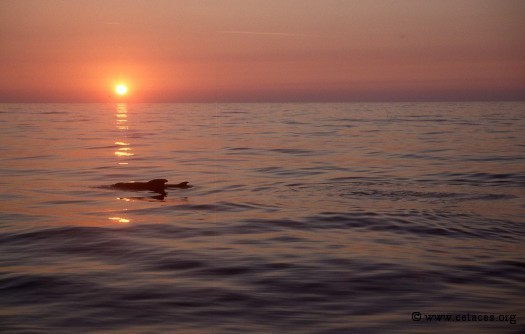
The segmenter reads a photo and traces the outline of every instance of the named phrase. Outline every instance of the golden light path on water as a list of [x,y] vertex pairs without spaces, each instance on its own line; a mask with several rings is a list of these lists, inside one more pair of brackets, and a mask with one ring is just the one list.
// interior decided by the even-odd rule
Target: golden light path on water
[[[118,103],[116,109],[116,126],[118,130],[124,131],[129,129],[127,123],[128,111],[126,103]],[[118,147],[114,154],[119,157],[126,157],[133,156],[132,149],[129,143],[125,140],[117,140],[114,144],[118,146]],[[119,160],[118,164],[123,165],[129,163],[120,161]]]
[[[126,139],[127,137],[126,132],[130,129],[127,123],[128,113],[127,103],[117,103],[115,111],[116,121],[116,128],[122,135],[119,139],[115,140],[114,144],[118,147],[114,153],[117,158],[117,164],[121,166],[125,166],[129,164],[129,162],[121,160],[134,156],[130,142]],[[123,217],[119,215],[115,215],[108,218],[111,222],[127,224],[131,222],[131,220],[127,218]],[[127,91],[127,87],[123,85],[118,85],[116,88],[116,92],[121,95],[125,94]],[[122,198],[118,197],[117,200],[124,200],[124,202],[129,202],[130,200],[126,198]],[[122,210],[126,211],[127,209]]]

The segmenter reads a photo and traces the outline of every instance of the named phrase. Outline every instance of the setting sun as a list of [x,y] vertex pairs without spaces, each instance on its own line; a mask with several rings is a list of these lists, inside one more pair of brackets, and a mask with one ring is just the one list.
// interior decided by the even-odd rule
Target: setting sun
[[126,94],[128,90],[127,86],[123,84],[120,84],[115,87],[115,91],[118,95],[122,95],[121,96]]

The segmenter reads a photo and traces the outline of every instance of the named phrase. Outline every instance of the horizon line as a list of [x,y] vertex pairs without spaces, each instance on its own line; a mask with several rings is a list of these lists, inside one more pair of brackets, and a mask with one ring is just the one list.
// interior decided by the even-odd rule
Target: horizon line
[[365,100],[281,100],[277,101],[267,100],[255,100],[251,101],[247,100],[238,101],[232,100],[220,100],[214,101],[210,100],[190,101],[161,101],[163,100],[153,101],[124,100],[116,101],[98,101],[76,100],[78,101],[56,100],[26,101],[4,101],[0,100],[0,104],[96,104],[119,103],[146,104],[211,104],[215,103],[224,104],[285,104],[294,103],[298,104],[319,103],[402,103],[464,103],[495,102],[525,102],[525,98],[520,98],[518,99],[412,99],[414,100],[406,99]]

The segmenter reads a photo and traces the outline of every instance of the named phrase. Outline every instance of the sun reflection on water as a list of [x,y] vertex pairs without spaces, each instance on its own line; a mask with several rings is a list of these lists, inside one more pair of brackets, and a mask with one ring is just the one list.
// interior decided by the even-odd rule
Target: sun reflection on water
[[108,219],[115,222],[120,223],[130,223],[131,220],[126,218],[120,217],[109,217]]
[[116,118],[117,129],[122,130],[127,130],[129,129],[127,125],[127,114],[128,110],[127,109],[127,105],[124,103],[118,103],[116,109]]
[[125,156],[125,157],[129,156],[133,156],[134,154],[130,152],[127,152],[131,150],[131,148],[119,148],[118,150],[113,153],[117,156]]
[[[125,131],[130,129],[127,125],[128,109],[126,103],[118,103],[116,106],[116,126],[118,130]],[[124,140],[118,140],[114,142],[118,147],[114,154],[116,156],[122,158],[134,156],[134,153],[131,152],[132,148],[130,147],[130,143]],[[128,162],[122,162],[120,161],[116,163],[119,165],[128,165]]]

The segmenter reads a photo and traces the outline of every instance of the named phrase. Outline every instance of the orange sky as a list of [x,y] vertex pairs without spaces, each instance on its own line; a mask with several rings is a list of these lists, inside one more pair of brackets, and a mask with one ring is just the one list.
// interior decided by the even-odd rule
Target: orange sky
[[115,100],[113,86],[120,81],[126,82],[130,89],[127,100],[148,102],[251,101],[348,101],[525,99],[525,0],[236,0],[77,0],[73,1],[5,0],[0,2],[0,102],[32,102],[57,101],[102,102]]

